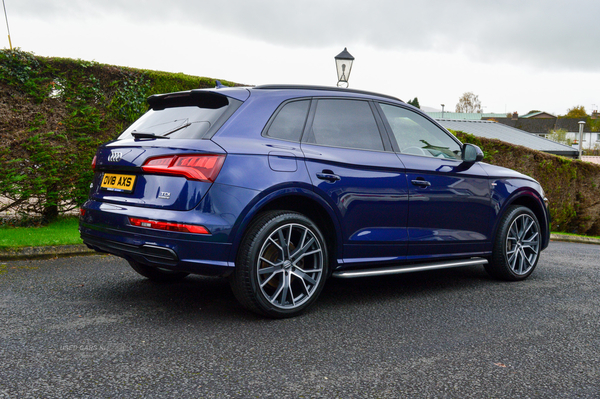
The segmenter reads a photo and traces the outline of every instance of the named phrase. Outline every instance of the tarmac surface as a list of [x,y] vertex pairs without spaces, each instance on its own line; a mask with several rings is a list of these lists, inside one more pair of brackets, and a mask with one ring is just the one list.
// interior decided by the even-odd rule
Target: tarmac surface
[[481,266],[351,280],[329,279],[315,307],[300,317],[284,320],[264,319],[244,310],[235,300],[225,279],[190,276],[181,283],[162,285],[143,280],[120,258],[100,255],[0,262],[0,398],[137,397],[218,398],[396,398],[400,397],[473,398],[600,398],[600,246],[552,241],[529,280],[513,284],[490,279]]

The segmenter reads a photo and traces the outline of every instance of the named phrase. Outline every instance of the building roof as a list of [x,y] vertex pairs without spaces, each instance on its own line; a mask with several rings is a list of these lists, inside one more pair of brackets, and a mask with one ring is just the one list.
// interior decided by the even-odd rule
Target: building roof
[[526,132],[503,124],[492,121],[482,120],[477,121],[471,120],[461,120],[437,119],[438,123],[448,129],[457,130],[477,136],[492,139],[497,139],[511,144],[518,145],[556,155],[560,155],[570,157],[578,157],[578,151],[569,146],[564,145]]
[[541,111],[536,111],[538,112],[532,112],[518,117],[523,118],[555,118],[557,117],[549,113]]
[[[579,121],[586,121],[586,118],[524,118],[520,117],[516,120],[509,118],[492,118],[497,122],[526,132],[540,134],[547,134],[552,130],[564,129],[570,132],[579,132]],[[591,128],[589,124],[584,125],[584,132],[590,132]],[[484,118],[485,119],[493,119],[491,118]]]
[[505,113],[500,114],[498,113],[461,113],[445,111],[445,112],[426,112],[429,116],[435,119],[442,118],[446,119],[465,120],[480,120],[484,118],[506,118],[507,114]]
[[587,122],[587,118],[559,118],[556,122],[556,129],[563,129],[569,132],[579,132],[579,122],[582,121],[586,122],[583,128],[583,132],[591,132],[591,127]]

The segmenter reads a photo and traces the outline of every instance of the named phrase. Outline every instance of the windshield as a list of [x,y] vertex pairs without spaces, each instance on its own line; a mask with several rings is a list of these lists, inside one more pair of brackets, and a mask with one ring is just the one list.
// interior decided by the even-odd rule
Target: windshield
[[150,110],[135,122],[118,137],[118,140],[128,139],[133,138],[132,133],[142,133],[153,134],[157,136],[166,136],[173,139],[201,139],[226,111],[229,106],[224,106],[216,109],[202,108],[195,106],[182,106],[180,107],[171,107],[159,110]]

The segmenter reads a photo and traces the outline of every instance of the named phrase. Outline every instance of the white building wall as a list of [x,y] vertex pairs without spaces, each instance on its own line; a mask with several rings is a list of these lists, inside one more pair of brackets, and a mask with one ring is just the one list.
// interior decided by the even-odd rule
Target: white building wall
[[[582,149],[593,149],[597,148],[600,149],[600,133],[595,132],[589,133],[591,132],[583,132],[583,144]],[[572,132],[568,132],[566,135],[567,138],[579,142],[579,132],[576,133]],[[576,144],[578,145],[573,145],[573,147],[578,149],[580,145]]]

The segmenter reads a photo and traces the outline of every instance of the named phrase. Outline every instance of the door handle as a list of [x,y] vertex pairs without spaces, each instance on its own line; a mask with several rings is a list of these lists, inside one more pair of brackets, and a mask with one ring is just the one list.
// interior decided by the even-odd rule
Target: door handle
[[327,181],[331,183],[341,180],[341,177],[333,173],[333,171],[329,170],[323,170],[322,172],[318,173],[316,173],[317,178]]
[[412,179],[411,183],[416,186],[425,188],[431,186],[431,183],[421,178],[413,180]]

